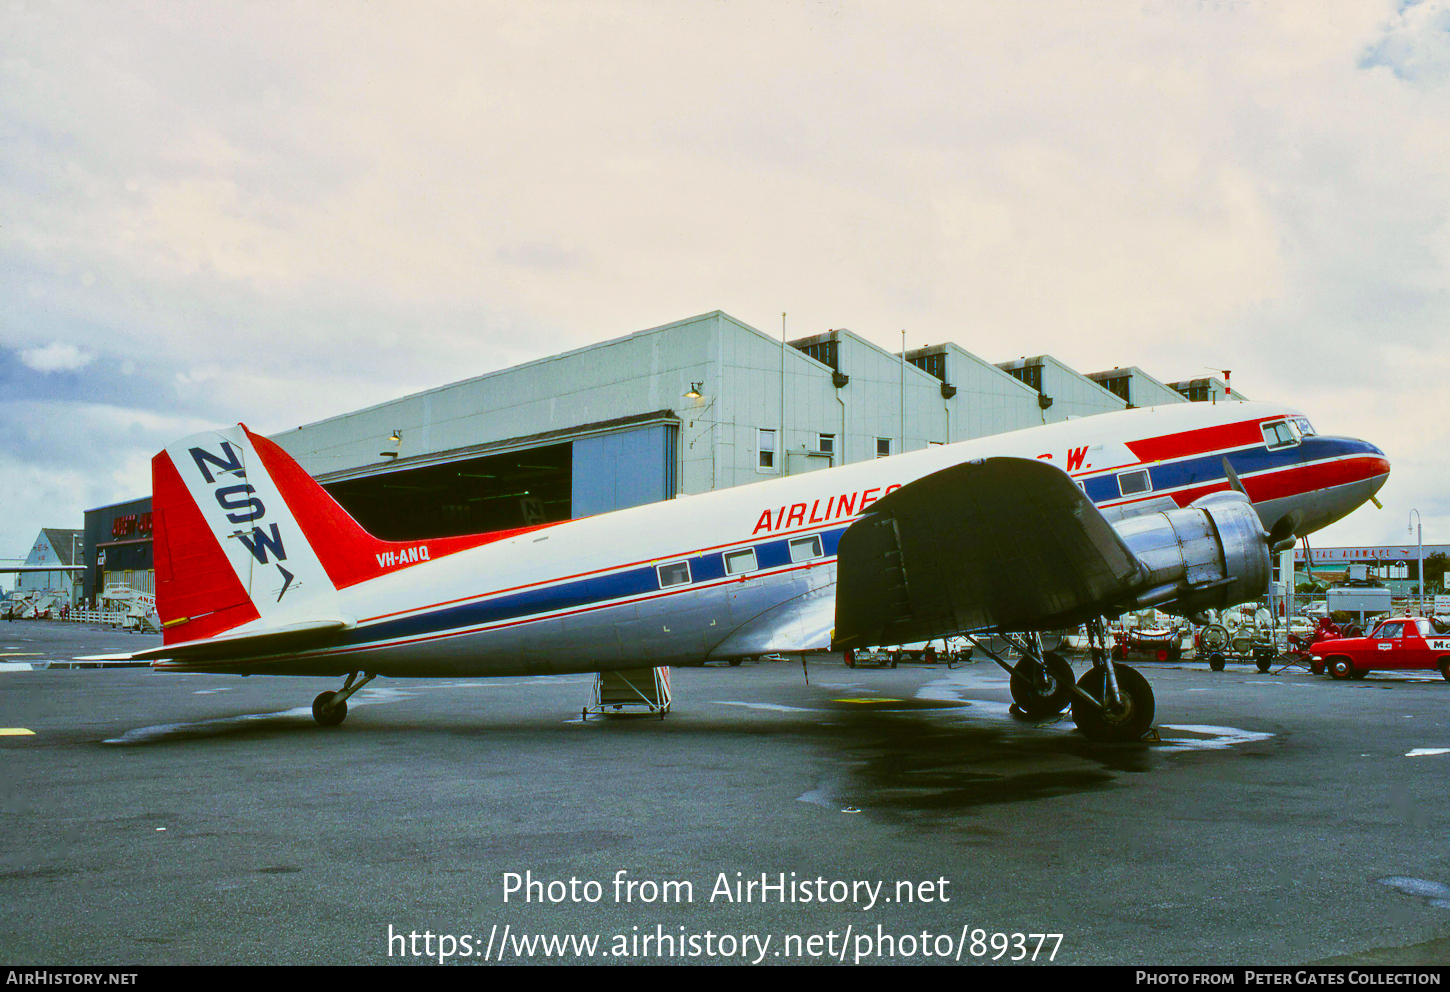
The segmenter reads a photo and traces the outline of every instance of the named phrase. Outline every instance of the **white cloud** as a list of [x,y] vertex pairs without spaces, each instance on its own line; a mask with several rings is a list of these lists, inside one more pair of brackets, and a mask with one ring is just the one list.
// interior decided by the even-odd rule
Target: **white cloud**
[[95,356],[72,345],[59,342],[54,342],[43,347],[21,350],[20,359],[26,366],[43,373],[77,371],[91,362]]
[[[846,325],[892,349],[903,326],[914,342],[953,340],[991,360],[1049,351],[1083,371],[1135,364],[1168,381],[1228,366],[1246,394],[1298,404],[1324,426],[1380,441],[1396,463],[1384,515],[1363,510],[1336,528],[1345,541],[1398,539],[1403,510],[1438,500],[1437,464],[1420,452],[1449,450],[1450,397],[1443,394],[1450,258],[1450,49],[1440,0],[1118,5],[681,0],[677,3],[318,5],[66,5],[0,10],[0,211],[8,220],[0,252],[0,343],[15,347],[63,336],[71,361],[102,354],[142,364],[164,354],[177,412],[287,426],[718,307],[774,333],[783,309],[798,335]],[[75,450],[80,463],[117,454]],[[126,370],[97,361],[89,375]]]

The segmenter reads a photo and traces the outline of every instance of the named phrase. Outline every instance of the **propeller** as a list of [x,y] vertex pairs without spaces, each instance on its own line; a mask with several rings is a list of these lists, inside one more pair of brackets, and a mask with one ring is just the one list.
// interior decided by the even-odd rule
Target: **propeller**
[[1225,455],[1222,459],[1222,464],[1231,488],[1246,496],[1248,495],[1237,474]]

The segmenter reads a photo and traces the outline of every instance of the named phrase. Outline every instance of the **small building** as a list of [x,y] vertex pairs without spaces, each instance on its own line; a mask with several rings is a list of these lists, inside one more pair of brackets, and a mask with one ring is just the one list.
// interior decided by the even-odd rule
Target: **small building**
[[1218,402],[1230,400],[1249,400],[1247,397],[1236,391],[1231,390],[1228,383],[1218,377],[1210,376],[1169,383],[1167,386],[1185,397],[1191,402]]
[[85,511],[83,538],[84,571],[81,595],[86,602],[94,604],[108,584],[124,584],[141,593],[154,594],[154,564],[152,544],[152,508],[150,496]]
[[[80,562],[82,554],[82,530],[43,527],[24,562],[25,566],[70,566]],[[67,571],[21,572],[16,574],[15,591],[51,594],[62,597],[65,603],[73,605],[78,601],[80,580],[77,573]]]

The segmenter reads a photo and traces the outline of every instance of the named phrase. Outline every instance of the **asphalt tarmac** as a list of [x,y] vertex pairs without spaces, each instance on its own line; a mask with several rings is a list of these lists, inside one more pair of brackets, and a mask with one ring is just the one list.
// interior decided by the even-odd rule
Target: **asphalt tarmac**
[[[835,657],[811,658],[807,686],[799,660],[673,670],[674,710],[667,718],[580,718],[592,679],[378,680],[356,696],[341,728],[317,728],[307,707],[333,680],[161,674],[144,669],[23,669],[84,654],[140,649],[157,639],[68,623],[0,622],[0,959],[9,964],[369,964],[436,960],[453,938],[451,964],[471,959],[549,960],[534,935],[601,935],[592,957],[569,944],[554,961],[833,961],[990,962],[995,955],[1069,963],[1160,964],[1443,963],[1450,958],[1450,684],[1431,672],[1339,683],[1295,669],[1265,676],[1243,665],[1218,674],[1197,663],[1136,665],[1155,687],[1161,743],[1092,745],[1063,720],[1033,725],[1010,716],[1006,675],[991,663],[846,670]],[[734,887],[765,875],[800,902]],[[545,885],[504,894],[508,873],[528,874]]]

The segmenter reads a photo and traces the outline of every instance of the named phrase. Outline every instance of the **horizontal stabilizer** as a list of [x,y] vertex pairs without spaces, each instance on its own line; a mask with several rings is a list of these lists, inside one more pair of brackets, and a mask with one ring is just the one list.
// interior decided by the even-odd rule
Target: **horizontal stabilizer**
[[1052,629],[1076,625],[1129,596],[1142,583],[1146,571],[1115,530],[1067,474],[1048,463],[1030,459],[1000,457],[959,464],[914,481],[877,501],[840,539],[834,644],[838,648],[910,643],[971,631]]
[[331,635],[356,626],[353,621],[341,617],[298,622],[269,629],[160,646],[125,656],[98,656],[76,660],[171,660],[178,661],[238,659],[309,649],[325,643]]

